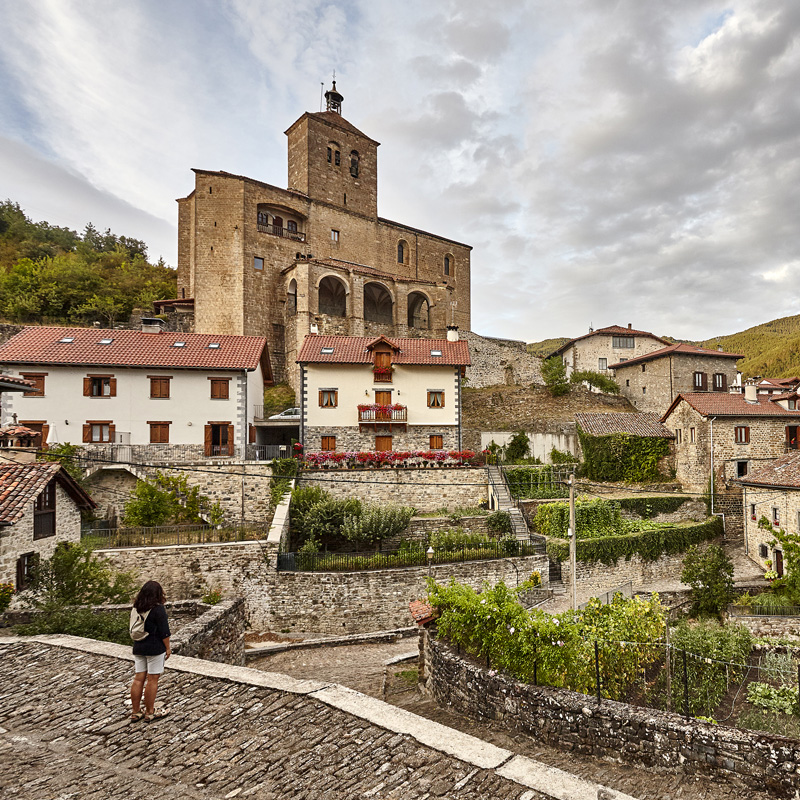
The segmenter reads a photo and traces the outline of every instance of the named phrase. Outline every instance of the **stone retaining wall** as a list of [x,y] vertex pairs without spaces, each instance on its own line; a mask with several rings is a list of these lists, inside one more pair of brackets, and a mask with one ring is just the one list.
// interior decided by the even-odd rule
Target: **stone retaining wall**
[[171,639],[172,650],[176,654],[240,666],[245,665],[245,630],[246,610],[245,601],[241,598],[224,601],[210,607],[199,604],[200,608],[208,608],[205,612],[181,628]]
[[724,780],[736,785],[770,791],[775,797],[794,797],[800,790],[800,774],[796,767],[800,759],[800,742],[778,736],[713,725],[686,719],[677,714],[636,707],[607,700],[598,705],[595,698],[573,692],[521,683],[503,674],[498,674],[457,655],[447,644],[423,629],[420,644],[420,682],[439,704],[481,721],[488,720],[514,733],[520,732],[560,749],[651,768],[662,768]]
[[758,616],[728,616],[728,621],[743,625],[756,637],[772,636],[777,637],[800,637],[800,617]]
[[433,511],[444,508],[477,506],[488,499],[488,479],[486,469],[465,467],[451,468],[436,468],[422,469],[332,470],[304,471],[297,481],[298,486],[318,486],[338,498],[357,497],[361,500],[376,503],[392,502],[415,507],[419,511]]

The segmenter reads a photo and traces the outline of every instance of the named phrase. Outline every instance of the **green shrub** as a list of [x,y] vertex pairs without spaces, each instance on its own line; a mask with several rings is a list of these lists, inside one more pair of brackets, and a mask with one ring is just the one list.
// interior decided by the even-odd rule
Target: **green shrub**
[[487,525],[490,531],[494,533],[506,535],[511,533],[513,529],[511,517],[510,513],[506,511],[495,511],[487,517]]
[[23,636],[49,634],[65,634],[111,642],[131,646],[131,641],[129,629],[130,616],[128,611],[120,611],[95,613],[91,608],[71,607],[54,609],[36,616],[31,623],[14,627],[15,632]]
[[173,504],[169,495],[147,482],[138,479],[135,487],[124,507],[123,516],[123,521],[127,527],[152,527],[166,524],[172,517]]
[[292,493],[290,509],[290,532],[293,543],[297,546],[301,546],[308,537],[305,527],[305,516],[314,505],[330,498],[331,495],[319,487],[315,485],[295,488]]
[[653,497],[641,496],[632,498],[624,498],[617,501],[621,509],[635,514],[644,519],[649,519],[661,514],[673,513],[692,498],[685,496],[657,496]]
[[[642,531],[615,536],[607,536],[590,539],[578,539],[576,543],[576,560],[586,563],[600,562],[609,565],[614,564],[621,558],[627,559],[636,554],[646,561],[656,560],[663,555],[670,555],[685,552],[691,545],[721,536],[723,532],[722,518],[714,517],[704,522],[690,525],[654,525]],[[550,540],[547,544],[547,554],[555,560],[566,561],[569,556],[569,546],[567,541]]]
[[722,548],[711,543],[707,548],[701,548],[697,545],[692,545],[687,552],[683,562],[681,581],[691,586],[692,607],[693,613],[719,616],[731,599],[733,592],[733,564]]
[[203,603],[211,605],[215,605],[219,603],[222,599],[222,594],[220,590],[216,588],[208,589],[202,597],[201,599]]
[[[586,501],[578,500],[575,505],[576,531],[578,539],[585,539],[616,534],[627,530],[632,526],[621,517],[619,502],[598,499]],[[565,538],[568,536],[569,520],[569,503],[548,503],[539,506],[534,517],[533,523],[536,530],[543,535]]]
[[579,384],[584,382],[606,394],[620,394],[620,388],[616,381],[602,373],[585,370],[583,371],[574,371],[570,377],[571,384]]
[[407,528],[414,512],[414,508],[393,504],[371,504],[362,508],[359,503],[358,512],[346,515],[341,526],[341,536],[359,546],[379,545],[383,540],[397,535]]
[[748,686],[747,701],[760,708],[785,714],[798,714],[797,687],[784,685],[777,688],[765,683],[751,682]]
[[570,452],[560,450],[553,446],[550,453],[550,460],[553,465],[568,464],[573,464],[578,463],[579,459]]
[[523,459],[529,454],[529,437],[524,431],[517,431],[511,438],[505,447],[505,452],[504,457],[507,462],[515,462]]
[[310,507],[304,517],[304,532],[306,537],[310,537],[318,541],[324,546],[337,546],[344,540],[343,527],[347,518],[360,517],[362,510],[361,502],[355,498],[338,499],[329,497]]
[[435,549],[435,551],[452,551],[461,549],[467,547],[475,547],[486,546],[493,543],[493,540],[483,534],[469,532],[460,527],[455,529],[449,529],[432,532],[428,538],[427,544]]
[[622,433],[605,436],[593,436],[586,434],[578,425],[578,433],[583,453],[583,471],[588,480],[605,481],[644,482],[657,480],[664,477],[659,473],[658,466],[660,459],[669,454],[669,439],[657,437],[640,437]]
[[549,393],[554,397],[565,395],[570,391],[570,384],[566,376],[566,367],[561,358],[557,356],[553,356],[543,362],[541,370],[543,382]]
[[746,664],[752,648],[752,634],[743,626],[735,624],[722,625],[709,619],[696,624],[682,620],[673,630],[670,637],[673,650],[672,710],[684,712],[683,658],[679,651],[686,650],[686,656],[689,703],[689,712],[695,716],[701,715],[712,716],[728,689],[729,682],[743,678],[744,670],[737,666]]

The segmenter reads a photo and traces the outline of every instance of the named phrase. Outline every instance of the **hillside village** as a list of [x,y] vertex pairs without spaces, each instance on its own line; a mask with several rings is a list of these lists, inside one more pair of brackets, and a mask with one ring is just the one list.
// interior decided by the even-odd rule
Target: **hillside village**
[[[287,129],[288,187],[196,167],[178,209],[179,258],[174,293],[103,318],[99,301],[70,325],[6,314],[0,343],[0,572],[4,675],[28,675],[30,697],[66,673],[118,695],[128,651],[112,635],[81,638],[87,629],[49,627],[40,574],[63,553],[82,546],[112,571],[162,583],[176,621],[174,697],[202,692],[222,698],[216,706],[177,700],[171,723],[184,719],[192,737],[175,743],[164,729],[153,738],[193,796],[538,797],[672,797],[662,785],[681,787],[674,797],[793,797],[800,791],[797,662],[800,637],[800,521],[800,377],[755,373],[746,365],[772,363],[741,352],[735,339],[681,343],[650,332],[647,319],[621,320],[549,343],[535,356],[524,342],[490,337],[472,330],[472,312],[482,297],[470,274],[471,245],[378,216],[378,143],[347,120],[334,81],[322,112],[305,113]],[[124,729],[99,694],[87,699],[86,724],[53,723],[53,735],[96,747],[98,781],[111,781],[109,765],[129,757]],[[326,672],[340,647],[372,647],[396,644],[375,698],[337,686]],[[269,750],[298,731],[326,751],[330,764],[277,789],[270,774],[290,755]],[[44,733],[17,696],[0,713],[0,725],[25,734],[30,757],[47,760]],[[186,744],[211,738],[213,729],[236,770],[209,770]],[[413,675],[395,707],[385,701],[402,667]],[[274,659],[297,651],[316,664],[273,669]],[[82,603],[110,621],[120,608],[96,599]],[[370,764],[349,744],[356,736],[377,754]],[[545,770],[534,755],[540,744],[554,759]],[[336,782],[350,769],[357,795]],[[507,750],[483,740],[500,732]],[[290,706],[297,726],[275,711]],[[317,779],[331,795],[312,794]]]

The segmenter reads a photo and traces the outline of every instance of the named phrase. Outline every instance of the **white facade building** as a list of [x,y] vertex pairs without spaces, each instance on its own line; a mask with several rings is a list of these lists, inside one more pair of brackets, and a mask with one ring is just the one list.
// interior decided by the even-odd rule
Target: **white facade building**
[[257,410],[262,407],[264,384],[271,379],[265,338],[164,332],[155,324],[141,331],[43,327],[28,327],[0,347],[0,362],[8,372],[34,382],[33,390],[20,394],[2,394],[0,424],[18,423],[42,433],[39,444],[70,443],[95,448],[111,445],[147,448],[151,453],[180,458],[182,452],[206,457],[243,455],[249,441],[255,441],[253,423]]

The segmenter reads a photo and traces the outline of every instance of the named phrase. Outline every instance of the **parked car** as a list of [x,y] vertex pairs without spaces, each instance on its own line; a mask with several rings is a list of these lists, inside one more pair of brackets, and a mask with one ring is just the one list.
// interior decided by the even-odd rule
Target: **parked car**
[[301,415],[301,410],[298,406],[297,407],[289,408],[277,414],[272,415],[267,419],[274,420],[288,420],[299,419]]

